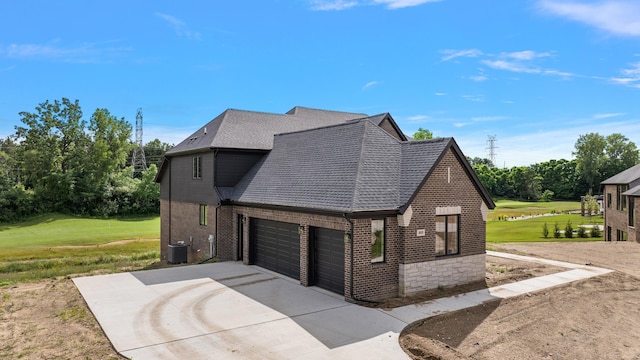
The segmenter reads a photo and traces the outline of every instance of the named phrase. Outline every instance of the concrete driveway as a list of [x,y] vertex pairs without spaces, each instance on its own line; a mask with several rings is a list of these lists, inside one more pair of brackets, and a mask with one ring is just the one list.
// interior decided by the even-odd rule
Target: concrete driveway
[[136,272],[77,278],[73,279],[112,344],[120,354],[133,359],[308,359],[348,358],[409,359],[398,344],[399,333],[408,324],[383,311],[350,304],[336,295],[314,287],[305,288],[296,282],[255,266],[245,266],[240,263],[226,262]]
[[516,296],[608,273],[612,270],[590,266],[488,251],[487,254],[523,261],[533,261],[566,268],[566,271],[454,296],[388,310],[368,308],[348,303],[336,295],[314,287],[302,287],[298,282],[258,267],[229,262],[178,267],[155,270],[77,278],[73,280],[109,339],[119,353],[133,359],[357,359],[409,359],[398,343],[400,331],[410,323],[431,316],[474,306],[487,302]]

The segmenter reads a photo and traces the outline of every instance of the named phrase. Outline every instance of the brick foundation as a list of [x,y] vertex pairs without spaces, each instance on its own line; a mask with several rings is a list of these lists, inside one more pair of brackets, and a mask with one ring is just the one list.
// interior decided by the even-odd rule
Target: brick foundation
[[461,285],[477,281],[485,280],[485,254],[479,254],[468,256],[445,258],[439,260],[408,264],[400,264],[399,268],[400,296],[406,296],[411,295],[421,291],[438,288],[440,286],[450,286]]

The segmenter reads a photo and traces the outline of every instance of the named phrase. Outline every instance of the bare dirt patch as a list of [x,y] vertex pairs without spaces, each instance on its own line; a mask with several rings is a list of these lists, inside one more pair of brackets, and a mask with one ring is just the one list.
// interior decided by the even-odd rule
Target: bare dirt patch
[[400,342],[407,353],[414,359],[450,360],[469,359],[640,359],[640,276],[640,243],[618,243],[590,242],[586,243],[536,243],[491,245],[494,250],[511,252],[582,264],[589,264],[617,270],[613,273],[518,297],[484,304],[476,307],[434,317],[416,323],[404,330]]
[[35,283],[26,283],[0,288],[0,358],[5,359],[23,358],[28,359],[123,359],[112,347],[99,325],[87,307],[80,293],[70,279],[60,279],[42,281]]

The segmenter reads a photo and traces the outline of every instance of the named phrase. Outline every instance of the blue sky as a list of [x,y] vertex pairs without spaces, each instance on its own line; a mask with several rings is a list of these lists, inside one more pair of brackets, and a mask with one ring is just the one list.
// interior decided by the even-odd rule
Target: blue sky
[[33,111],[40,102],[64,98],[79,99],[87,120],[96,108],[107,108],[113,114],[135,123],[136,108],[143,107],[145,142],[157,138],[174,145],[227,108],[283,113],[296,105],[371,114],[389,112],[408,135],[423,127],[442,137],[454,137],[467,156],[487,157],[487,136],[496,135],[496,164],[509,167],[571,157],[577,136],[595,131],[603,135],[620,132],[640,146],[640,3],[636,1],[533,0],[309,0],[159,1],[47,1],[19,0],[0,3],[0,137],[9,136],[20,123],[19,111]]

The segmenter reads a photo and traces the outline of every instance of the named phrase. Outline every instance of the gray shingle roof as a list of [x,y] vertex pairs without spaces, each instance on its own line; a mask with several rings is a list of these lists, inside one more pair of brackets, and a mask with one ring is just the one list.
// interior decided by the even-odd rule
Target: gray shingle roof
[[601,185],[612,184],[630,184],[636,180],[640,179],[640,163],[615,175],[601,182]]
[[237,186],[230,200],[245,203],[307,208],[340,212],[352,212],[398,210],[410,200],[439,158],[455,142],[450,138],[407,143],[398,141],[367,118],[343,124],[276,136],[272,151],[246,175]]
[[170,156],[181,153],[201,151],[212,148],[223,148],[269,150],[273,147],[273,136],[276,134],[292,132],[342,123],[349,120],[362,118],[368,116],[364,114],[322,110],[300,107],[295,107],[285,114],[278,114],[228,109],[166,153]]
[[640,196],[640,185],[627,190],[627,191],[622,193],[622,195],[624,195],[636,197]]

